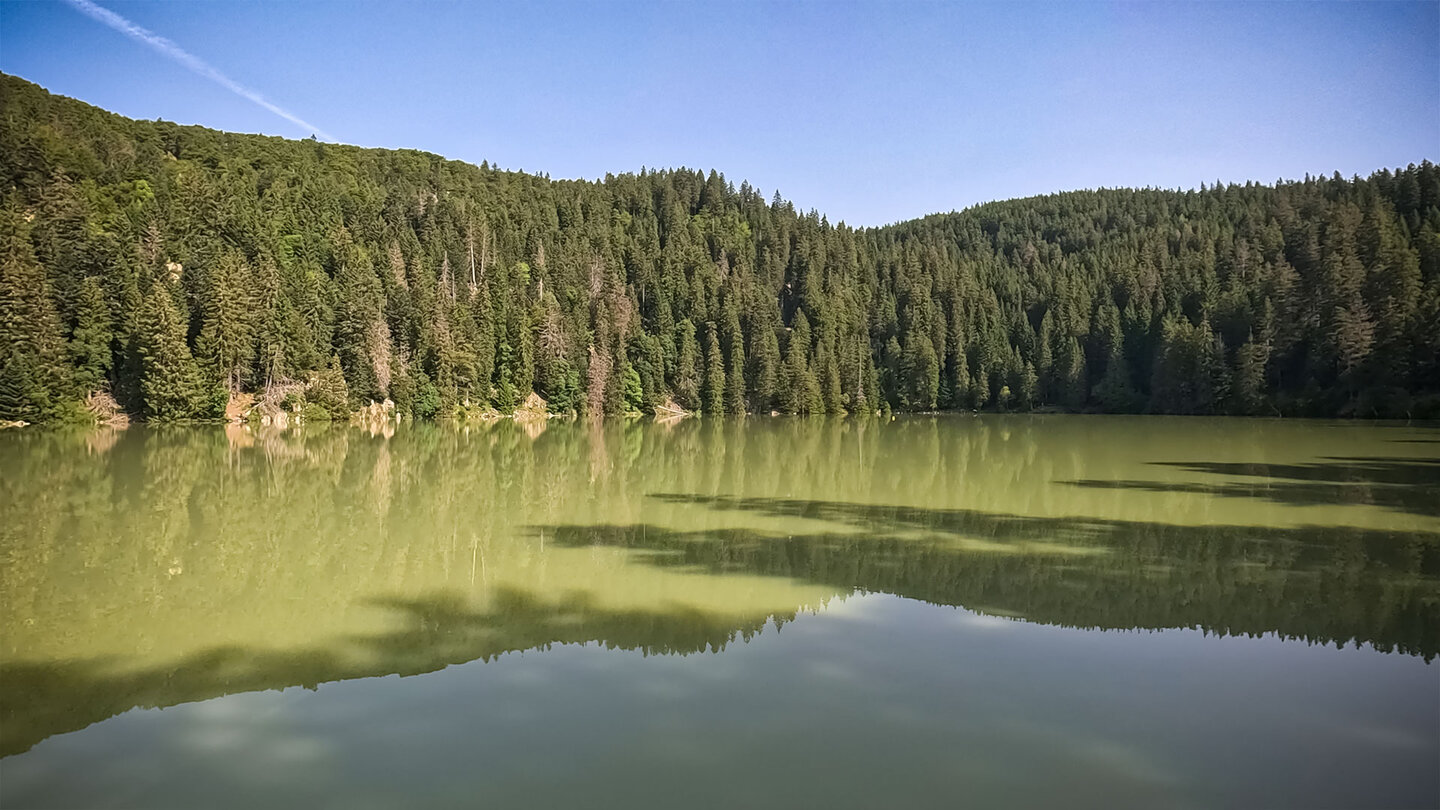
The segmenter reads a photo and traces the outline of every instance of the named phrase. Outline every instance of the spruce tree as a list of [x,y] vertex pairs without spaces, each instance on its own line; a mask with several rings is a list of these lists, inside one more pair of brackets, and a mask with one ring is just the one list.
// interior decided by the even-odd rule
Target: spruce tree
[[[336,355],[354,399],[406,398],[413,413],[447,413],[466,400],[512,406],[537,385],[552,403],[579,402],[591,343],[610,365],[595,398],[610,413],[630,406],[632,369],[648,408],[670,395],[715,411],[712,379],[723,376],[722,408],[797,411],[992,407],[1008,387],[1007,406],[1024,407],[1029,369],[1039,378],[1034,401],[1113,410],[1149,403],[1156,410],[1440,415],[1440,168],[1428,162],[1354,181],[1331,177],[1195,192],[1104,190],[1004,201],[882,228],[854,230],[706,171],[682,169],[567,182],[381,150],[335,150],[109,117],[13,78],[0,76],[0,110],[9,149],[0,149],[0,168],[11,181],[1,230],[0,359],[14,369],[6,396],[32,414],[59,414],[105,378],[124,407],[146,413],[140,346],[162,343],[139,325],[154,278],[172,296],[182,339],[218,391],[306,378]],[[719,326],[720,373],[714,375],[708,322]],[[64,132],[68,149],[27,148],[52,143]],[[87,275],[103,279],[99,306]]]
[[732,343],[729,355],[729,367],[725,382],[724,410],[727,414],[736,415],[744,414],[746,409],[745,396],[744,357],[742,342],[738,338]]
[[254,332],[255,304],[249,281],[249,270],[241,255],[229,250],[209,273],[207,287],[202,306],[201,330],[196,344],[196,354],[202,364],[210,385],[220,387],[227,393],[239,392],[249,380],[250,362],[255,354]]
[[35,364],[32,358],[15,346],[9,346],[4,357],[0,359],[0,420],[31,423],[43,420],[49,415],[52,404],[45,388],[37,379]]
[[143,367],[142,389],[145,415],[153,421],[171,421],[213,416],[213,405],[205,396],[197,366],[185,341],[185,329],[171,295],[160,283],[156,283],[145,301],[140,320],[138,353]]
[[82,283],[77,301],[76,322],[69,344],[69,353],[74,372],[74,381],[77,392],[86,393],[107,388],[109,371],[112,364],[111,342],[113,338],[110,310],[98,278],[90,276]]
[[763,326],[752,332],[755,349],[751,364],[749,397],[752,409],[760,413],[767,413],[777,408],[777,395],[781,362],[778,338],[774,329]]
[[675,325],[675,340],[678,348],[675,377],[672,383],[672,393],[680,406],[689,410],[696,410],[701,406],[699,368],[701,360],[699,347],[696,340],[694,327],[689,319],[684,319]]
[[[306,401],[317,408],[319,413],[314,415],[340,420],[348,419],[350,395],[338,355],[332,355],[330,361],[324,369],[315,374],[306,392]],[[429,415],[434,415],[433,410]]]
[[724,362],[717,331],[716,325],[712,322],[706,324],[705,343],[705,372],[703,396],[703,408],[705,413],[717,415],[724,411],[725,378]]
[[0,212],[0,351],[21,356],[28,381],[16,386],[24,392],[26,405],[12,404],[12,413],[23,413],[29,422],[57,418],[75,403],[70,367],[50,286],[43,270],[37,261],[30,240],[30,226],[11,200]]

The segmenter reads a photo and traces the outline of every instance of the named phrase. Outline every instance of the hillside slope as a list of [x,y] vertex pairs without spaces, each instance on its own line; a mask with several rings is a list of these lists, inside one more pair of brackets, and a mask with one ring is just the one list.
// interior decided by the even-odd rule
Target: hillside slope
[[0,418],[37,421],[73,415],[85,393],[108,390],[133,415],[157,420],[218,417],[234,391],[264,392],[321,416],[391,397],[401,412],[421,418],[516,407],[533,389],[555,410],[595,413],[647,410],[668,398],[699,411],[800,413],[1058,406],[1074,410],[1440,417],[1440,169],[1428,162],[1369,177],[1207,188],[1194,192],[1107,189],[1001,202],[877,229],[847,228],[718,175],[682,169],[609,176],[602,182],[563,181],[447,160],[423,152],[368,149],[130,120],[0,74]]

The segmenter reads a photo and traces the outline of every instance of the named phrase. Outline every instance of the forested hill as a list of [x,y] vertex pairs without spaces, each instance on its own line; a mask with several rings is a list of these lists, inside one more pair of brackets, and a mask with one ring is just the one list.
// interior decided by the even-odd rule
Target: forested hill
[[608,176],[601,182],[560,181],[403,150],[366,149],[126,119],[0,75],[0,418],[39,421],[74,415],[90,392],[109,392],[133,415],[159,420],[217,417],[233,392],[257,392],[319,416],[391,397],[402,413],[430,417],[513,407],[534,390],[556,411],[642,412],[667,399],[704,413],[1063,408],[1072,410],[1309,415],[1440,416],[1440,169],[1428,162],[1362,179],[1317,178],[1271,185],[1219,185],[1197,191],[1101,190],[1002,202],[877,229],[847,228],[716,174],[681,169]]

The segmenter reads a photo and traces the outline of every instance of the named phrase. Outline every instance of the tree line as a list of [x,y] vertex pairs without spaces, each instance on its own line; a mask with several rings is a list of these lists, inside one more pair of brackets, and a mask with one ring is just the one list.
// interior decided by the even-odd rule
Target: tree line
[[648,170],[586,182],[473,165],[411,150],[370,149],[130,120],[0,74],[0,418],[42,421],[75,417],[87,395],[103,391],[128,413],[155,421],[217,418],[237,392],[259,393],[315,415],[341,417],[368,402],[392,399],[401,414],[424,419],[515,408],[533,390],[556,412],[603,414],[647,411],[665,402],[705,413],[841,413],[972,409],[1440,417],[1440,169],[1428,161],[1364,178],[1314,177],[1271,185],[1218,183],[1195,190],[1095,190],[992,203],[881,228],[852,228],[712,171]]

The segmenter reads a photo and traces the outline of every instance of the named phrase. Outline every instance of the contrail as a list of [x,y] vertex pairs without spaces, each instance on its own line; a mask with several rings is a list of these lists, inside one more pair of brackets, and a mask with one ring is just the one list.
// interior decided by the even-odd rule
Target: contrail
[[179,63],[191,71],[213,81],[240,96],[289,121],[327,141],[336,141],[333,137],[306,121],[265,99],[261,94],[234,81],[204,61],[186,51],[170,40],[154,33],[89,0],[66,0],[70,5],[90,17],[148,46]]

